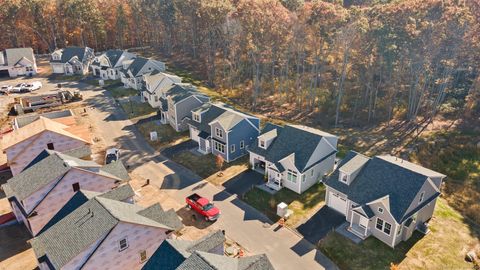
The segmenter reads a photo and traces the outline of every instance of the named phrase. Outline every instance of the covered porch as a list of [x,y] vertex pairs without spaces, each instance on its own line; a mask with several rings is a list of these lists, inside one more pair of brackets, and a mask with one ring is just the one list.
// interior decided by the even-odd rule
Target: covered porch
[[369,218],[358,212],[354,210],[352,213],[351,220],[349,226],[348,225],[347,230],[354,234],[363,240],[367,238],[371,233],[369,229],[369,225],[370,221]]
[[266,186],[267,186],[277,191],[283,188],[282,179],[282,174],[277,170],[271,166],[268,166],[267,169],[267,179]]

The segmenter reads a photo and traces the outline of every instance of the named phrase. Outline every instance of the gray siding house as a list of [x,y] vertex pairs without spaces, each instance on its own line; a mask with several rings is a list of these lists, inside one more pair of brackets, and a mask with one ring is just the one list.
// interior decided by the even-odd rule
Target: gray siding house
[[122,62],[123,67],[120,72],[120,76],[121,80],[125,87],[134,89],[140,91],[144,86],[143,75],[152,73],[153,72],[161,72],[165,71],[166,67],[164,63],[156,60],[140,57],[132,59],[128,60]]
[[79,74],[83,75],[88,73],[90,65],[95,57],[93,49],[86,47],[69,47],[61,49],[55,50],[51,55],[50,64],[52,68],[52,72],[56,74],[63,74],[68,75]]
[[190,138],[198,143],[200,152],[204,154],[212,153],[214,155],[221,155],[227,163],[245,155],[248,154],[248,148],[254,141],[258,135],[260,130],[260,119],[256,117],[236,110],[222,103],[217,103],[213,104],[205,104],[191,112],[191,119],[188,121],[190,133]]
[[255,142],[249,147],[251,168],[267,176],[267,181],[266,185],[272,189],[279,190],[284,187],[290,189],[299,194],[305,191],[316,183],[321,182],[324,177],[334,170],[335,158],[337,151],[337,144],[338,138],[331,134],[319,130],[304,126],[294,125],[287,125],[283,127],[271,124],[267,124],[262,131]]
[[343,214],[349,224],[347,229],[362,239],[372,235],[391,247],[395,247],[397,244],[410,238],[414,230],[418,230],[424,233],[428,233],[428,223],[433,214],[437,198],[440,194],[440,187],[445,175],[439,173],[401,159],[391,156],[377,156],[372,158],[350,151],[330,177],[325,181],[326,189],[326,199],[327,206]]
[[162,123],[169,123],[177,132],[187,130],[188,128],[188,119],[191,115],[191,111],[210,101],[209,97],[199,92],[194,85],[183,83],[174,83],[165,93],[165,98],[161,98],[160,114]]

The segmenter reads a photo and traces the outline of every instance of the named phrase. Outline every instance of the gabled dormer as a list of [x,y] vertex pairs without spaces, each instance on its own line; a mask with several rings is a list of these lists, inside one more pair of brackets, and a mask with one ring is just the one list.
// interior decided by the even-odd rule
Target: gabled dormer
[[61,57],[62,55],[60,50],[58,50],[52,53],[52,60],[56,61],[60,61],[61,59]]
[[201,121],[201,112],[198,112],[192,111],[192,119],[197,122],[200,123]]
[[259,136],[258,137],[258,145],[259,147],[264,149],[268,149],[268,148],[277,136],[277,129],[273,129]]
[[338,181],[339,181],[348,185],[350,185],[366,163],[370,160],[369,158],[360,154],[358,154],[350,160],[341,167],[339,169],[339,177]]

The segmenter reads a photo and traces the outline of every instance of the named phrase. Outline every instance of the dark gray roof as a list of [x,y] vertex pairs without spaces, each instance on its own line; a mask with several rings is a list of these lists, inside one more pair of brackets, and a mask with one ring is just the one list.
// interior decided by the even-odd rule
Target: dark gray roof
[[92,161],[86,161],[66,155],[50,150],[45,150],[39,154],[40,159],[33,159],[38,163],[29,164],[25,170],[11,178],[7,183],[14,193],[17,199],[21,201],[28,197],[29,195],[53,181],[62,177],[73,167],[96,167],[100,166]]
[[86,51],[91,49],[87,47],[67,47],[63,49],[62,50],[62,54],[61,59],[60,61],[50,60],[50,62],[57,62],[66,63],[70,61],[73,57],[77,56],[79,61],[82,62],[84,58],[85,54]]
[[[278,168],[279,161],[293,153],[295,153],[295,164],[298,170],[302,172],[307,169],[306,167],[307,163],[316,149],[316,147],[323,137],[321,134],[312,132],[297,126],[286,125],[281,130],[277,127],[268,125],[267,126],[271,131],[275,127],[277,130],[277,135],[276,137],[267,149],[263,149],[258,146],[258,137],[255,143],[248,150],[252,152],[264,156],[266,160],[276,164]],[[267,133],[268,131],[264,129],[261,134]]]
[[[253,152],[261,156],[265,156],[267,153],[267,149],[264,149],[258,146],[258,137],[253,144],[249,147],[249,151]],[[261,131],[259,136],[260,136],[271,131],[275,129],[277,130],[277,134],[281,132],[283,128],[283,127],[270,123],[266,123],[266,124],[262,130]]]
[[168,111],[168,101],[164,98],[161,97],[160,99],[161,105],[161,110],[165,112]]
[[141,70],[149,60],[149,59],[141,57],[138,57],[133,60],[133,61],[129,66],[126,71],[130,70],[133,75],[134,76],[136,77],[140,75],[139,73]]
[[205,98],[209,99],[208,98],[208,97],[198,91],[196,87],[190,84],[182,83],[176,83],[171,86],[167,91],[166,89],[166,96],[170,97],[173,101],[175,103],[176,103],[186,98],[191,96],[195,96]]
[[[46,255],[56,270],[63,267],[75,257],[92,244],[105,238],[114,227],[121,221],[130,223],[172,229],[166,225],[146,217],[144,209],[137,205],[117,201],[97,196],[84,203],[79,207],[38,236],[32,240],[32,246],[37,257],[38,258]],[[160,209],[155,208],[147,211],[150,216],[160,216],[153,212]]]
[[194,253],[179,266],[176,270],[216,270],[220,269],[237,270],[272,270],[274,269],[272,265],[265,254],[247,257],[239,258],[232,258],[220,255],[198,251]]
[[[409,213],[406,212],[417,194],[426,181],[428,181],[428,177],[378,157],[371,158],[361,169],[358,174],[349,185],[339,181],[339,169],[350,160],[354,157],[359,154],[350,150],[334,172],[325,181],[325,185],[347,195],[349,200],[360,205],[364,205],[373,201],[384,197],[388,195],[390,203],[390,212],[399,224],[409,217]],[[425,198],[426,200],[420,205],[422,206],[431,198]],[[433,196],[438,196],[438,193]]]
[[195,127],[200,131],[209,134],[211,133],[211,128],[209,124],[212,121],[218,117],[225,112],[225,109],[221,107],[213,105],[209,103],[205,103],[200,107],[193,111],[195,111],[202,112],[201,117],[201,122],[200,123],[195,121],[191,119],[187,123]]
[[128,172],[121,161],[119,159],[118,161],[112,162],[103,166],[101,169],[101,170],[121,179],[122,180],[126,180],[130,179]]
[[142,269],[146,270],[149,269],[154,269],[171,270],[175,269],[192,253],[196,251],[201,251],[208,252],[219,246],[224,244],[225,240],[224,234],[219,229],[195,241],[190,241],[174,239],[169,239],[165,240],[150,258],[149,260]]
[[83,145],[83,146],[65,151],[64,154],[67,155],[78,158],[83,158],[91,156],[92,153],[89,145]]
[[107,57],[110,63],[111,67],[115,67],[117,63],[121,57],[124,52],[123,50],[109,50],[105,52],[105,57]]

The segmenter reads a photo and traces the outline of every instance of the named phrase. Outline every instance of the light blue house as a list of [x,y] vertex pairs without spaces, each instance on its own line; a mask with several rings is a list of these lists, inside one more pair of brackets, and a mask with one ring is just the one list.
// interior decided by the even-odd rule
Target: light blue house
[[207,103],[202,106],[193,110],[191,118],[188,122],[190,133],[190,138],[198,143],[198,151],[204,154],[212,153],[214,155],[221,155],[227,163],[248,154],[248,148],[255,140],[259,134],[259,130],[260,122],[259,118],[236,110],[229,106],[222,103]]

